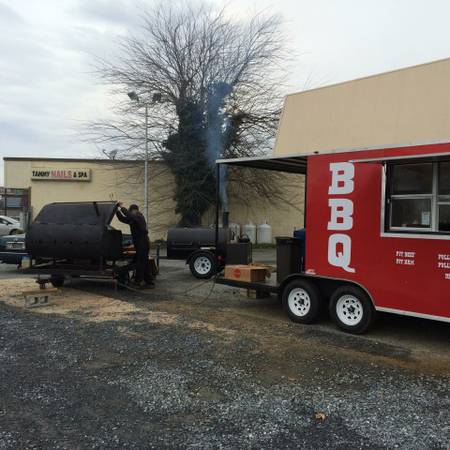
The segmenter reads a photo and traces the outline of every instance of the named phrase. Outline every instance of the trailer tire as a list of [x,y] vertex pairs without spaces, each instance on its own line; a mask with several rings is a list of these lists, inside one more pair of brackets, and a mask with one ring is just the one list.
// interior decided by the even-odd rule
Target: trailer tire
[[193,276],[200,279],[208,279],[215,275],[217,270],[217,264],[216,266],[215,256],[210,252],[200,252],[195,254],[190,258],[189,265],[190,270]]
[[305,280],[298,279],[290,282],[284,289],[282,295],[282,300],[283,308],[291,320],[298,323],[309,324],[316,321],[320,313],[322,301],[320,293],[317,287],[312,283]]
[[363,334],[371,325],[375,318],[375,310],[368,294],[363,289],[350,285],[345,285],[340,287],[332,294],[329,305],[330,316],[334,323],[341,329],[347,332],[355,334]]
[[50,277],[50,281],[53,286],[57,288],[62,287],[64,284],[65,279],[64,276],[60,275],[53,275]]

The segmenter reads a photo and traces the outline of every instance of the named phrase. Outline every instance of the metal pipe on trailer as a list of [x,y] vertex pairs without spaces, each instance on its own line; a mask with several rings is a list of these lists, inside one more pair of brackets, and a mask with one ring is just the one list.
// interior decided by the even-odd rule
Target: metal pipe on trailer
[[216,208],[215,215],[216,213],[215,222],[215,256],[217,266],[218,264],[218,255],[217,251],[219,244],[219,226],[220,204],[220,175],[221,165],[220,163],[216,163]]

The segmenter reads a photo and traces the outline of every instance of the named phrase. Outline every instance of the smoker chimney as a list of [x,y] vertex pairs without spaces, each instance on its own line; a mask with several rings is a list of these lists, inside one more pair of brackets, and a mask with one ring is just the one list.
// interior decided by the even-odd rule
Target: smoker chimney
[[222,224],[223,228],[228,228],[229,226],[229,213],[228,211],[224,211],[222,214]]

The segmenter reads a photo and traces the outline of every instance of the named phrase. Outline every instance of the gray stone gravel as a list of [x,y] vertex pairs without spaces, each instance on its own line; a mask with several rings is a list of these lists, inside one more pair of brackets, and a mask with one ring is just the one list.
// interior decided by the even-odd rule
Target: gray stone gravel
[[[202,439],[201,448],[274,448],[291,435],[305,447],[315,448],[313,442],[304,438],[311,436],[311,427],[314,423],[312,416],[315,411],[326,412],[327,424],[322,427],[331,432],[332,440],[320,437],[322,443],[337,449],[341,446],[403,448],[446,448],[450,434],[450,402],[448,381],[422,376],[418,378],[393,371],[385,371],[375,382],[369,373],[338,372],[331,378],[322,378],[318,384],[312,380],[302,383],[281,382],[268,387],[261,385],[254,376],[236,368],[226,368],[209,360],[196,360],[187,368],[163,368],[153,361],[144,363],[134,376],[122,378],[114,381],[127,389],[131,396],[151,416],[186,415],[201,411],[201,415],[228,425],[218,434],[216,429],[200,421],[196,424],[195,439]],[[195,449],[196,443],[188,440],[184,444]],[[341,428],[347,431],[342,436]],[[199,376],[202,372],[208,377]]]
[[[221,291],[205,303],[206,284],[202,293],[178,298],[161,295],[150,300],[126,293],[117,294],[125,301],[138,305],[145,312],[157,311],[180,312],[176,323],[150,323],[140,312],[129,318],[96,323],[88,322],[81,312],[77,317],[51,315],[47,316],[0,304],[0,450],[53,448],[60,449],[228,449],[375,449],[380,448],[421,449],[450,449],[450,368],[439,362],[448,360],[437,339],[436,353],[415,353],[415,348],[426,343],[416,337],[411,341],[373,336],[355,337],[336,332],[328,326],[303,327],[286,322],[272,301],[250,302],[238,297],[222,303]],[[214,322],[216,328],[192,328],[191,323],[198,320]],[[446,335],[442,327],[425,322],[437,337]],[[313,415],[323,411],[325,420],[317,420]],[[183,272],[178,275],[186,283],[192,283]]]

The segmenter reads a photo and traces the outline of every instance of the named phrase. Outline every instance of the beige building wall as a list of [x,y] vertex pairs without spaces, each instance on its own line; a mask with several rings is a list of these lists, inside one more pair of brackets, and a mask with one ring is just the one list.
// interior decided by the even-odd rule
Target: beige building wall
[[[257,226],[266,221],[272,228],[272,235],[274,239],[277,236],[292,236],[294,230],[304,227],[304,203],[305,189],[304,184],[305,178],[303,175],[287,174],[280,174],[272,181],[274,189],[270,199],[256,195],[250,192],[238,192],[236,184],[231,184],[229,191],[229,217],[230,223],[236,223],[240,225],[242,230],[244,225],[250,222]],[[204,225],[211,224],[215,222],[215,210],[213,207],[210,212],[204,216]],[[263,177],[271,176],[266,171],[258,170],[258,176]]]
[[285,101],[274,152],[278,155],[303,152],[326,151],[339,149],[360,148],[432,142],[450,141],[450,58],[438,61],[359,79],[338,84],[288,95]]
[[[143,199],[144,195],[141,176],[138,171],[143,169],[143,163],[94,160],[56,160],[47,159],[39,160],[12,158],[6,158],[4,167],[5,173],[5,186],[19,188],[31,188],[31,195],[32,217],[34,218],[45,204],[52,202],[65,201],[89,201],[122,200],[125,204],[136,203],[143,209]],[[151,162],[149,172],[149,226],[152,239],[158,239],[165,238],[167,227],[176,223],[177,219],[174,213],[174,203],[172,197],[173,179],[170,173],[164,165],[158,162]],[[31,170],[41,168],[59,169],[78,168],[91,169],[91,181],[31,180]],[[129,232],[129,227],[114,218],[112,225],[117,228]]]
[[295,229],[303,228],[304,222],[304,175],[299,175],[285,174],[284,191],[282,196],[276,198],[268,199],[255,197],[251,198],[249,202],[243,202],[231,196],[230,201],[230,222],[240,223],[241,227],[250,221],[256,225],[260,224],[266,221],[271,225],[273,239],[277,236],[292,236]]
[[[66,201],[87,201],[120,200],[126,204],[137,203],[143,209],[143,163],[102,160],[76,160],[5,158],[5,187],[31,188],[31,200],[33,219],[44,205],[51,202]],[[282,196],[271,201],[254,197],[240,201],[241,196],[230,194],[230,220],[243,226],[250,221],[257,225],[266,220],[273,228],[273,236],[292,235],[293,229],[303,226],[303,205],[304,193],[303,176],[295,175],[287,175],[280,180]],[[151,161],[149,167],[149,227],[152,240],[165,239],[169,227],[176,226],[178,218],[175,214],[175,204],[173,197],[175,182],[169,168],[161,162]],[[91,169],[91,181],[72,181],[31,180],[31,170],[39,168],[61,169],[80,168]],[[215,215],[213,209],[204,216],[204,225],[215,223]],[[114,219],[111,225],[128,233],[129,227]]]

